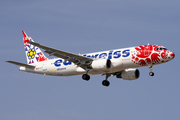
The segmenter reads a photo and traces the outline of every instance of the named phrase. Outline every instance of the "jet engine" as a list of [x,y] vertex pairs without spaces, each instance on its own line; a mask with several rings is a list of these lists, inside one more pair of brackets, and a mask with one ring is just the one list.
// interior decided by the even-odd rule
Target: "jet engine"
[[139,70],[138,69],[134,69],[130,68],[132,69],[127,69],[123,70],[120,74],[116,75],[117,78],[121,78],[125,80],[134,80],[139,78],[140,74]]
[[91,65],[91,67],[95,70],[106,70],[110,68],[111,68],[111,60],[109,59],[97,59],[99,60],[94,60]]

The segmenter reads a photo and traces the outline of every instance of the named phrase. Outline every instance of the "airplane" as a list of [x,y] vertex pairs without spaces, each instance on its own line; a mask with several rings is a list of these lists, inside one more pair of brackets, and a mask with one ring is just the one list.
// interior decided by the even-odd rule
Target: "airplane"
[[[19,70],[21,71],[45,75],[58,76],[67,76],[82,75],[82,79],[87,81],[90,80],[90,75],[94,75],[99,74],[106,75],[105,80],[102,81],[102,85],[107,87],[111,84],[107,79],[111,76],[115,76],[122,79],[127,80],[135,80],[139,78],[141,72],[136,67],[141,67],[148,66],[150,71],[149,74],[150,76],[154,76],[152,69],[153,65],[156,65],[167,62],[171,60],[175,57],[175,54],[164,47],[159,45],[144,45],[133,47],[118,49],[109,50],[105,51],[91,53],[81,54],[76,54],[60,50],[43,45],[34,42],[32,38],[27,36],[27,35],[23,30],[22,32],[24,37],[23,38],[25,52],[27,60],[27,64],[22,63],[13,61],[5,61],[19,66],[20,66]],[[44,52],[48,54],[48,56],[55,56],[59,58],[50,59],[45,56],[41,49],[45,50]]]

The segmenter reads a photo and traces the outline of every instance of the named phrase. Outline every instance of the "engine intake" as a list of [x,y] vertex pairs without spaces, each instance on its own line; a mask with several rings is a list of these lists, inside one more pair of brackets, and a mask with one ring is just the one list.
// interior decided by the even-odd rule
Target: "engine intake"
[[134,80],[139,78],[140,74],[139,70],[137,69],[125,69],[127,70],[123,70],[120,74],[116,75],[117,78],[121,78],[125,80]]

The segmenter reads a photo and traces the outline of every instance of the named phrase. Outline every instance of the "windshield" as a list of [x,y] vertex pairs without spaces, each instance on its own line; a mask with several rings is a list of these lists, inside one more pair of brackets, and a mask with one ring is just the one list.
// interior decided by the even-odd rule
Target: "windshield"
[[163,48],[156,48],[156,50],[167,50],[169,49]]

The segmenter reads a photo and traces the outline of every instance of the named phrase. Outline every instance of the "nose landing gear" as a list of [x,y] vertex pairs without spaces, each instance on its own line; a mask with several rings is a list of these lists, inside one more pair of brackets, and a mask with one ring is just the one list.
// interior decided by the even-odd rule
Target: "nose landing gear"
[[154,72],[149,72],[150,77],[151,76],[154,76]]
[[150,76],[154,76],[154,72],[152,72],[152,66],[153,65],[149,66],[150,71],[149,74]]

